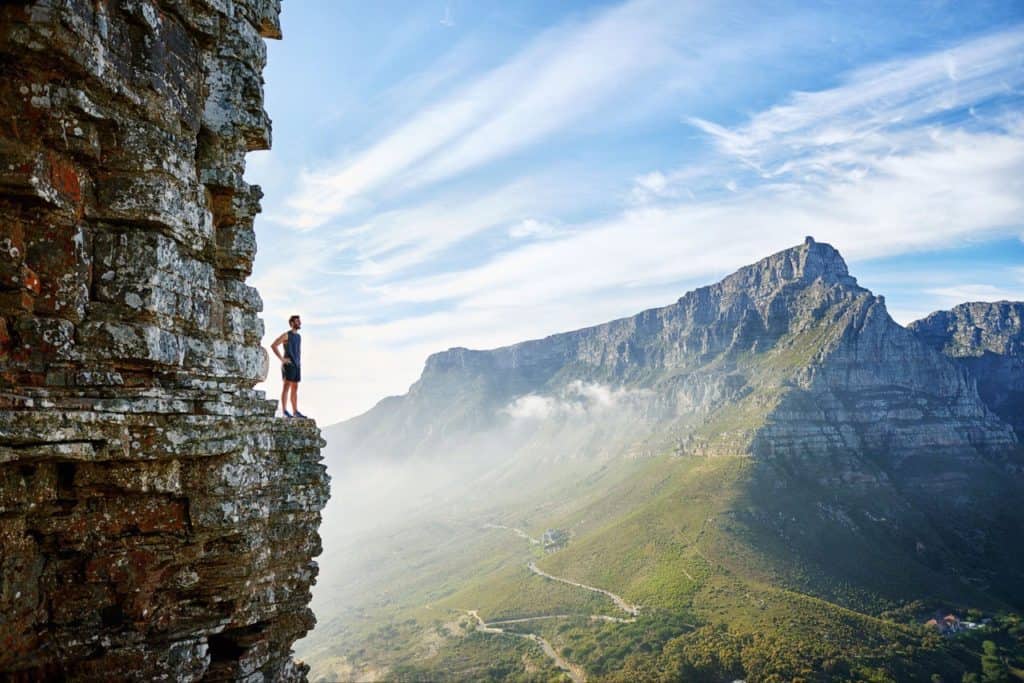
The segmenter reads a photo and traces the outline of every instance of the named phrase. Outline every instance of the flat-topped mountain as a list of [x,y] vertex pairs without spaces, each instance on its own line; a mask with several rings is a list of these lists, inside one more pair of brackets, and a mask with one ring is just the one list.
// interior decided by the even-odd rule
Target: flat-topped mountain
[[[336,467],[364,461],[415,483],[388,501],[396,518],[395,544],[372,538],[350,550],[355,557],[377,542],[378,555],[339,586],[372,574],[389,597],[385,612],[359,597],[374,591],[363,584],[347,598],[364,609],[312,636],[321,652],[343,652],[370,667],[392,666],[412,679],[445,678],[506,652],[508,671],[518,670],[524,652],[500,650],[516,643],[491,629],[479,640],[448,633],[426,655],[411,646],[398,653],[354,632],[349,624],[390,625],[425,643],[439,615],[477,614],[476,620],[546,638],[565,661],[602,680],[929,680],[956,680],[977,669],[980,645],[939,638],[921,627],[936,611],[993,614],[1024,610],[1024,455],[1019,442],[1020,304],[970,304],[904,328],[890,318],[883,299],[859,285],[834,247],[808,239],[661,307],[611,322],[492,350],[451,349],[428,358],[423,374],[406,395],[386,399],[368,413],[328,430],[328,456]],[[635,623],[616,612],[593,618],[595,591],[642,607]],[[544,530],[565,530],[568,542],[537,556]]]
[[645,422],[644,437],[650,446],[700,454],[799,455],[884,452],[895,458],[936,452],[983,453],[1014,447],[1018,441],[1010,426],[987,406],[963,370],[923,338],[892,321],[881,298],[856,284],[838,250],[809,238],[801,245],[776,253],[713,284],[688,293],[673,304],[596,326],[487,351],[456,348],[429,357],[422,375],[405,396],[387,398],[366,414],[333,428],[329,436],[353,458],[371,442],[375,455],[398,459],[450,450],[468,436],[506,425],[517,418],[513,407],[524,400],[561,401],[581,387],[600,387],[609,395],[629,395],[630,423]]

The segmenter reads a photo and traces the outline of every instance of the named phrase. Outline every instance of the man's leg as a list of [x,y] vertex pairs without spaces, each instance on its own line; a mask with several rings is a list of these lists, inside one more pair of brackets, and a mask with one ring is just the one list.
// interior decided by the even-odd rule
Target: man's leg
[[297,394],[298,382],[290,382],[290,388],[292,411],[293,415],[298,412],[297,405]]
[[292,383],[284,379],[282,388],[280,404],[282,412],[283,413],[287,412],[287,406],[286,402],[289,391],[289,385]]

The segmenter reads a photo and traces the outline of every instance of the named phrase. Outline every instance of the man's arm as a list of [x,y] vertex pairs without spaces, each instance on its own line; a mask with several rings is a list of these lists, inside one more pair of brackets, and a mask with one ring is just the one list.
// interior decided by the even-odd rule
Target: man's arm
[[289,363],[292,362],[281,354],[278,347],[286,342],[288,334],[287,332],[283,333],[270,345],[273,352],[279,359],[283,363]]

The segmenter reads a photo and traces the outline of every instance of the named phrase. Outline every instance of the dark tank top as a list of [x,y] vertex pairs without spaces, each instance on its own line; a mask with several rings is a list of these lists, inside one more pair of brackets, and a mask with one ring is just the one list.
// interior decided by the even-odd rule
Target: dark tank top
[[299,333],[293,331],[289,331],[287,340],[285,346],[285,356],[297,367],[301,367],[301,337]]

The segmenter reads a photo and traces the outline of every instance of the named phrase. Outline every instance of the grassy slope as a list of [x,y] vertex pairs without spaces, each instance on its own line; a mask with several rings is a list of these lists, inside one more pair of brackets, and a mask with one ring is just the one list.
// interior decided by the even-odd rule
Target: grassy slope
[[[833,510],[808,516],[807,510],[817,510],[814,489],[767,498],[752,484],[761,483],[755,461],[745,457],[697,458],[662,457],[607,466],[586,479],[567,484],[556,504],[539,504],[510,516],[507,522],[524,525],[533,536],[552,525],[573,530],[574,540],[567,548],[542,558],[539,563],[548,572],[616,592],[646,608],[637,624],[609,624],[577,619],[536,622],[519,628],[542,634],[593,675],[613,677],[628,669],[661,675],[670,669],[691,666],[715,637],[717,626],[725,626],[736,647],[736,673],[769,680],[772,675],[806,675],[828,669],[830,678],[856,680],[888,675],[910,680],[936,672],[959,672],[971,668],[971,654],[916,627],[920,613],[906,613],[896,620],[879,616],[881,610],[921,599],[926,606],[998,608],[999,603],[920,563],[904,546],[851,529]],[[505,560],[479,557],[447,586],[462,582],[461,588],[432,605],[435,610],[478,609],[489,620],[557,613],[615,615],[615,609],[604,597],[529,575],[522,563],[532,554],[528,543],[501,529],[481,532],[499,544],[490,548]],[[434,659],[410,658],[419,673],[444,672],[453,648],[465,651],[465,641],[448,640]],[[522,647],[515,639],[493,635],[488,648]],[[768,511],[790,522],[782,527],[762,521]],[[665,662],[666,653],[688,653],[674,664]],[[706,671],[727,673],[718,663]]]

